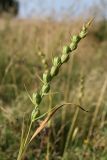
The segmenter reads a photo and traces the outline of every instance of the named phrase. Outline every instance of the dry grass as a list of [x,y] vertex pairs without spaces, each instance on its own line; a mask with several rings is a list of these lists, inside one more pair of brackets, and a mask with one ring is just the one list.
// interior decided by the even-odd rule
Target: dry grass
[[[59,54],[63,45],[68,43],[71,35],[78,32],[81,27],[81,22],[57,22],[45,20],[46,21],[28,21],[11,19],[13,20],[0,20],[0,107],[1,111],[0,116],[0,154],[1,160],[7,159],[5,160],[15,159],[20,135],[21,125],[24,113],[28,114],[33,109],[25,92],[24,82],[31,94],[34,90],[41,83],[36,76],[37,72],[40,76],[43,66],[38,55],[39,47],[46,55],[47,59],[51,59],[52,55]],[[84,96],[82,100],[82,105],[87,109],[91,111],[87,114],[80,111],[76,117],[76,108],[70,109],[66,109],[65,123],[61,126],[60,118],[63,113],[58,113],[52,121],[52,125],[45,129],[49,132],[51,129],[50,148],[50,154],[56,159],[62,155],[64,144],[68,130],[71,125],[73,114],[76,119],[72,135],[74,137],[66,153],[66,159],[84,159],[88,160],[107,159],[106,148],[107,143],[106,139],[107,125],[107,111],[106,107],[107,103],[106,93],[107,95],[106,82],[106,61],[107,57],[106,50],[107,50],[106,41],[99,41],[95,34],[99,28],[98,24],[94,24],[91,28],[89,35],[79,46],[75,52],[79,53],[73,55],[73,59],[70,59],[69,66],[65,65],[57,79],[53,82],[52,89],[53,92],[60,92],[59,94],[53,95],[52,106],[56,105],[61,101],[65,99],[73,103],[77,103],[80,90],[80,74],[85,75],[84,86]],[[34,159],[36,153],[40,159],[45,159],[46,151],[46,139],[48,138],[48,134],[43,132],[38,138],[37,143],[34,142],[31,146],[32,149],[28,151],[28,159]],[[47,106],[49,102],[47,96],[41,105],[41,113],[47,110]],[[86,138],[88,137],[92,136],[90,140]],[[64,138],[62,143],[60,137]]]

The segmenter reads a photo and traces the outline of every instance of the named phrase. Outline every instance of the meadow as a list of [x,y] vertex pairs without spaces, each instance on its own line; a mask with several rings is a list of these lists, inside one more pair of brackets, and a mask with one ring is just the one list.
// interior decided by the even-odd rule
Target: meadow
[[[58,110],[45,127],[29,145],[25,154],[24,160],[100,160],[107,160],[107,52],[107,23],[103,20],[99,22],[94,21],[89,28],[87,36],[80,42],[76,50],[71,55],[69,61],[62,66],[58,75],[52,80],[50,92],[44,98],[40,105],[40,110],[41,114],[48,111],[57,105],[59,105],[65,102],[75,104],[79,104],[87,111],[84,111],[74,105],[69,105]],[[42,86],[42,82],[40,78],[44,72],[45,68],[51,66],[53,57],[60,55],[63,46],[69,44],[72,35],[78,34],[82,26],[85,22],[82,20],[70,21],[62,20],[61,22],[57,22],[51,19],[47,19],[39,21],[37,20],[30,20],[8,19],[0,19],[0,160],[13,160],[17,159],[19,149],[22,126],[26,129],[29,124],[30,114],[33,108],[32,104],[28,95],[35,93],[39,86]],[[32,133],[40,124],[43,121],[44,117],[34,123],[32,129]]]

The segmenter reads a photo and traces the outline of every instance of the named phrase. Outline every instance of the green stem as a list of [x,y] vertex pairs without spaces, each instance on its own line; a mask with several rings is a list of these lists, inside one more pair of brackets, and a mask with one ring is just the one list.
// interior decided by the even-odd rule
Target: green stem
[[[48,124],[49,130],[48,136],[48,140],[46,141],[48,141],[47,146],[47,152],[46,159],[49,160],[50,158],[50,144],[51,146],[50,142],[51,144],[50,140],[50,136],[51,132],[50,133],[51,121],[52,123],[51,119]],[[53,95],[49,94],[49,113],[51,111],[52,107],[52,96]]]
[[24,147],[25,148],[26,147],[29,136],[31,129],[32,125],[32,121],[31,120],[29,127],[27,135],[25,140]]
[[17,160],[22,160],[24,154],[26,149],[27,149],[28,143],[29,145],[28,141],[31,129],[32,125],[32,121],[31,121],[29,126],[27,134],[23,145],[23,142],[20,147],[18,156]]

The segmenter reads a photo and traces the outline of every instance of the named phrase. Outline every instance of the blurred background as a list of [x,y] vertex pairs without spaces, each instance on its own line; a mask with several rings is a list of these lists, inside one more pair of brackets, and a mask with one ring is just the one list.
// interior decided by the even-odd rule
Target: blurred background
[[[94,21],[90,27],[88,35],[79,45],[76,51],[72,54],[69,62],[62,67],[59,75],[53,81],[51,85],[51,92],[56,94],[46,95],[40,107],[40,112],[43,113],[63,101],[79,104],[89,111],[88,113],[84,112],[77,108],[71,107],[64,108],[57,112],[48,125],[29,147],[26,155],[25,160],[60,160],[64,156],[66,160],[107,160],[107,81],[107,0],[37,0],[0,0],[0,160],[15,160],[17,156],[18,152],[21,134],[21,130],[24,116],[25,125],[27,126],[29,122],[29,115],[32,111],[33,107],[25,90],[24,84],[25,84],[30,95],[38,89],[42,84],[37,75],[41,76],[45,69],[43,62],[45,58],[50,68],[52,61],[52,57],[61,53],[63,45],[69,44],[72,35],[78,34],[83,24],[87,22],[89,19],[94,17]],[[39,125],[38,121],[33,127],[32,132]],[[42,51],[43,57],[39,56]]]

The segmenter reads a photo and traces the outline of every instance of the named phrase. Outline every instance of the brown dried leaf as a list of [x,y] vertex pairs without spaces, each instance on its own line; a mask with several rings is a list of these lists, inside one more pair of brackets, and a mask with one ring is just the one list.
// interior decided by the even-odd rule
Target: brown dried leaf
[[78,107],[84,111],[87,112],[89,111],[87,111],[79,105],[70,103],[64,103],[60,105],[53,108],[50,112],[50,114],[48,114],[48,116],[42,121],[40,125],[36,130],[30,140],[29,143],[37,136],[46,125],[48,122],[56,112],[58,110],[64,106],[65,105],[72,105]]

